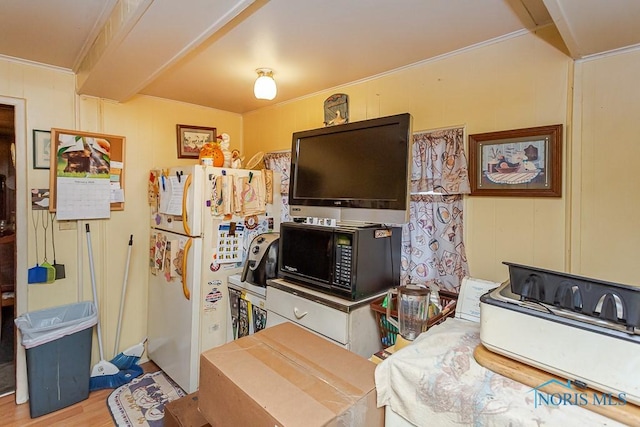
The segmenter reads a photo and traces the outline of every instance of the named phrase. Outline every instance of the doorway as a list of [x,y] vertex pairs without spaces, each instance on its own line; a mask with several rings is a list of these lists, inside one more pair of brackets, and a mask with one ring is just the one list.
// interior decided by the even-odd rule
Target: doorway
[[16,378],[15,372],[16,362],[16,333],[13,321],[15,317],[16,265],[16,238],[15,229],[16,213],[15,120],[15,109],[13,105],[0,104],[0,396],[6,394],[15,392]]

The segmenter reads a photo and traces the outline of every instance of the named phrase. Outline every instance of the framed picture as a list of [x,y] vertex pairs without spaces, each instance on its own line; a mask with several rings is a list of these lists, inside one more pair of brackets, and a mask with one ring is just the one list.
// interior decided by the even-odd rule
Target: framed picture
[[178,158],[193,158],[197,159],[199,156],[200,150],[205,143],[216,141],[217,136],[216,132],[216,128],[196,126],[177,124],[177,138]]
[[33,169],[49,169],[50,165],[50,151],[51,131],[39,130],[33,129]]
[[349,119],[348,104],[348,95],[344,94],[333,94],[324,101],[324,125],[329,126],[348,123]]
[[561,197],[562,171],[562,124],[469,135],[469,172],[472,196],[556,197]]

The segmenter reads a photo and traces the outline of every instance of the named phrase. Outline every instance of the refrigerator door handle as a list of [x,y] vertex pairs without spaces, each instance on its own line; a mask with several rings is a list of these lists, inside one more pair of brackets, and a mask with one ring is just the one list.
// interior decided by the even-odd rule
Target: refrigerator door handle
[[182,262],[182,281],[183,293],[186,299],[190,301],[190,292],[187,285],[187,263],[188,253],[192,244],[192,240],[190,237],[185,244],[183,257]]
[[191,232],[188,223],[187,204],[187,200],[188,190],[192,182],[192,175],[190,174],[187,178],[184,185],[182,203],[182,221],[184,230],[186,235],[191,235]]
[[188,190],[192,182],[192,175],[188,175],[184,185],[182,203],[182,221],[184,230],[186,235],[192,235],[188,224],[187,201]]

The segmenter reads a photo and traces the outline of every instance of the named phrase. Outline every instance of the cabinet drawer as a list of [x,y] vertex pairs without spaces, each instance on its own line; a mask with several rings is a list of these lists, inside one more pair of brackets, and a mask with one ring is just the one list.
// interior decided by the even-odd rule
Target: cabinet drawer
[[[267,323],[267,327],[275,326],[282,323],[289,322],[291,321],[283,317],[274,312],[268,310]],[[313,330],[300,325],[298,322],[297,325],[314,334],[334,344],[342,347],[349,350],[349,345],[341,343],[334,340]]]
[[319,303],[281,290],[270,286],[267,290],[267,299],[266,303],[267,309],[293,322],[317,332],[345,345],[348,343],[348,314],[343,312]]

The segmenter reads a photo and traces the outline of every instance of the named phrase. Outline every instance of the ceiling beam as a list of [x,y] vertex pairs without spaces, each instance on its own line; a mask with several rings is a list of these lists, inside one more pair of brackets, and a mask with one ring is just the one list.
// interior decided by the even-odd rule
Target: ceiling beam
[[124,102],[140,91],[164,71],[222,28],[245,9],[252,4],[255,0],[210,0],[191,2],[141,0],[120,0],[102,31],[77,70],[77,94],[94,96]]

